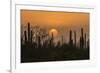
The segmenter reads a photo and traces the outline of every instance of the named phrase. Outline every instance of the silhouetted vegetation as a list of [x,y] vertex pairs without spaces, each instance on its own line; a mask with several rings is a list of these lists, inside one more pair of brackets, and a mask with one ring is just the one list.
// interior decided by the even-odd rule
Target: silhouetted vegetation
[[[59,40],[55,45],[54,38],[55,40],[53,32],[51,37],[50,35],[49,37],[49,35],[46,30],[47,29],[41,28],[37,25],[33,27],[31,27],[30,23],[28,23],[27,30],[22,31],[24,32],[23,36],[21,36],[21,61],[22,63],[27,62],[36,62],[51,61],[57,61],[72,60],[82,60],[89,59],[89,39],[86,37],[86,33],[83,32],[83,28],[81,28],[80,33],[81,33],[80,40],[78,41],[79,43],[76,42],[77,38],[76,35],[77,35],[76,31],[70,30],[69,31],[69,39],[66,39],[70,41],[68,43],[64,42],[63,36],[61,36],[61,40]],[[74,38],[71,37],[75,36],[74,37]],[[86,40],[88,39],[88,41]]]

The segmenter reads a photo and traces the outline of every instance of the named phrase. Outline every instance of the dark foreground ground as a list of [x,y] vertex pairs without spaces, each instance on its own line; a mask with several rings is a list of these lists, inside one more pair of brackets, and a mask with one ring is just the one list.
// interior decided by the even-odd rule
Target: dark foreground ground
[[87,48],[78,48],[65,46],[61,47],[56,47],[42,48],[44,47],[38,48],[33,48],[32,46],[28,47],[24,45],[22,45],[21,48],[21,63],[25,63],[36,62],[40,62],[55,61],[65,61],[69,60],[67,61],[72,60],[70,61],[75,60],[89,60],[89,49]]

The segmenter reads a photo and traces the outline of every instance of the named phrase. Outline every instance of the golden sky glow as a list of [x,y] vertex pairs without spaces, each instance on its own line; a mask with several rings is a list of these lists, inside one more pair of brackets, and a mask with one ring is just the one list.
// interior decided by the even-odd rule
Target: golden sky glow
[[[77,36],[78,38],[80,34],[80,30],[82,26],[84,30],[84,31],[87,35],[89,38],[89,13],[75,12],[63,12],[49,11],[43,11],[29,10],[21,10],[21,25],[25,26],[25,24],[26,26],[29,21],[31,25],[35,25],[36,24],[40,26],[41,27],[48,29],[49,32],[51,29],[56,29],[56,30],[61,36],[64,35],[62,36],[67,36],[69,35],[69,31],[70,29],[77,32]],[[64,37],[67,38],[69,37]]]

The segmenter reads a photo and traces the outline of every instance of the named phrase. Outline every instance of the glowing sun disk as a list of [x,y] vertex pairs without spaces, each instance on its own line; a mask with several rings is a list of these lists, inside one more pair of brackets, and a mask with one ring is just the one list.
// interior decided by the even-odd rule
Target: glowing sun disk
[[52,28],[49,32],[49,35],[52,36],[52,33],[54,37],[57,37],[58,35],[58,31],[57,30],[53,28],[53,30]]

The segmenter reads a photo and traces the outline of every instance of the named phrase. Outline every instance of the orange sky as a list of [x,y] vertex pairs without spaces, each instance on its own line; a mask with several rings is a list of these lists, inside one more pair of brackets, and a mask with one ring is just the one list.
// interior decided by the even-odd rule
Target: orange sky
[[59,33],[59,35],[68,36],[69,34],[68,32],[71,28],[74,32],[74,29],[77,33],[78,38],[80,35],[80,30],[82,26],[84,30],[84,33],[85,31],[88,37],[89,35],[89,13],[75,12],[63,12],[49,11],[43,11],[29,10],[21,10],[21,25],[26,26],[29,21],[31,25],[35,25],[37,24],[41,27],[48,29],[48,31],[54,28],[55,30],[56,28]]

